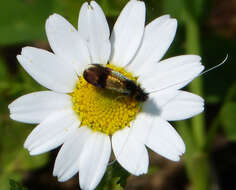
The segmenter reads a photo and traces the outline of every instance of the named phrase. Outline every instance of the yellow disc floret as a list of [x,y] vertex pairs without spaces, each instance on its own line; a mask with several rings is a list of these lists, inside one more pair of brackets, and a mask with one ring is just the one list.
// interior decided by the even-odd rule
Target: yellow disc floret
[[[130,122],[134,120],[136,116],[140,109],[140,103],[135,100],[129,96],[114,91],[96,87],[89,83],[81,76],[80,76],[76,87],[73,93],[69,94],[72,96],[73,104],[73,108],[78,115],[81,122],[81,126],[85,126],[89,127],[93,130],[102,132],[106,134],[111,135],[115,132],[127,126],[130,127]],[[133,77],[132,74],[126,71],[122,68],[109,64],[106,65],[106,66],[122,74],[128,78],[132,80],[137,80],[137,78]]]

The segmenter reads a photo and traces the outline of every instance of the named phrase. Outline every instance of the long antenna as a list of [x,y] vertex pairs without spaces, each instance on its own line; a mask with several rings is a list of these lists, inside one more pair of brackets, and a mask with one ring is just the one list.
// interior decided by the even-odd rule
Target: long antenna
[[227,60],[229,56],[227,55],[229,54],[227,54],[223,61],[217,65],[199,74],[197,77],[201,76],[209,72],[210,71],[211,71],[219,67],[224,64]]
[[[211,71],[223,65],[227,60],[229,56],[227,55],[229,54],[227,54],[223,61],[217,65],[201,73],[195,77],[193,78],[196,78],[205,74],[209,72],[210,71]],[[161,89],[149,92],[147,93],[152,93],[161,91],[166,89],[172,87],[181,83],[184,83],[190,81],[190,79],[187,80],[173,84],[169,86],[165,87]]]

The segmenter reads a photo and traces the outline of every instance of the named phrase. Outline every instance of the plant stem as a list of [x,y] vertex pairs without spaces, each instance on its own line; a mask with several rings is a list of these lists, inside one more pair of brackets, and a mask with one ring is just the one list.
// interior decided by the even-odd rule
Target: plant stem
[[[199,31],[197,22],[189,15],[188,14],[188,18],[186,21],[186,53],[189,54],[195,54],[199,55],[201,54],[200,50],[200,46]],[[205,137],[206,137],[205,133],[204,118],[203,114],[199,114],[201,115],[196,116],[191,120],[192,124],[193,132],[197,145],[197,146],[202,147],[205,145]],[[196,78],[189,86],[190,91],[199,95],[203,95],[202,79],[199,77],[200,78]]]
[[[186,153],[184,157],[185,161],[186,170],[192,185],[190,189],[197,190],[208,190],[210,183],[210,165],[207,152],[205,152],[206,140],[206,136],[204,116],[202,113],[201,115],[195,116],[191,121],[191,129],[192,130],[188,129],[188,133],[190,133],[192,138],[190,140],[189,136],[187,142],[186,140],[187,149]],[[198,24],[194,18],[193,18],[189,12],[186,12],[185,18],[186,18],[185,22],[186,26],[186,50],[187,54],[195,54],[200,55],[200,48],[199,31]],[[189,87],[190,91],[199,95],[203,94],[202,82],[201,78],[197,78],[191,83]],[[188,127],[186,122],[185,122],[182,134],[186,133]],[[183,136],[184,140],[187,138]]]
[[190,189],[193,190],[208,190],[209,184],[209,176],[210,171],[209,168],[208,155],[202,151],[197,148],[196,143],[193,137],[194,135],[191,130],[191,129],[188,124],[187,121],[182,121],[177,123],[179,133],[183,138],[185,142],[187,147],[186,152],[184,156],[186,171],[191,183],[191,185]]

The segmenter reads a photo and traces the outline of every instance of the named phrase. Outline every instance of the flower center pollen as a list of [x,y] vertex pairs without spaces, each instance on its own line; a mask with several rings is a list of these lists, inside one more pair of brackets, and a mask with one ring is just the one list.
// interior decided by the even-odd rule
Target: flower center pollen
[[[136,116],[140,109],[141,103],[137,101],[128,95],[122,94],[114,91],[96,87],[89,83],[81,76],[80,76],[76,87],[73,93],[71,93],[73,104],[73,108],[78,115],[81,122],[81,126],[86,126],[91,128],[92,130],[102,132],[108,135],[111,135],[115,132],[127,126],[130,127],[130,122],[134,120]],[[122,74],[128,78],[135,81],[138,79],[121,67],[117,67],[111,64],[107,64],[106,66]]]

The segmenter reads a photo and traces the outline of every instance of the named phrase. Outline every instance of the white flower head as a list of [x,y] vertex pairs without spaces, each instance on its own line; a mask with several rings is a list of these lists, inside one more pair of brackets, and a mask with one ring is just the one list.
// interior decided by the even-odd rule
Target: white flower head
[[[37,127],[33,130],[26,140],[24,147],[28,149],[31,155],[37,155],[62,146],[57,156],[53,173],[61,181],[66,181],[79,171],[80,187],[84,190],[92,190],[98,185],[106,170],[112,149],[119,164],[133,175],[139,175],[147,173],[149,161],[147,147],[162,156],[173,161],[178,161],[185,150],[184,142],[168,121],[183,120],[191,117],[203,111],[204,102],[201,97],[178,89],[183,87],[201,73],[204,68],[201,63],[201,57],[194,55],[187,55],[179,56],[160,61],[172,42],[176,32],[177,21],[167,15],[157,18],[145,27],[145,5],[143,1],[131,0],[123,9],[114,26],[111,36],[105,16],[99,5],[94,1],[83,4],[79,14],[78,31],[60,15],[54,14],[46,20],[46,33],[53,53],[44,50],[31,47],[25,47],[17,58],[19,62],[28,73],[39,83],[50,90],[28,94],[17,99],[9,105],[10,117],[14,120],[27,123],[38,123]],[[90,64],[94,63],[103,65],[133,81],[148,94],[148,99],[141,103],[129,95],[110,90],[97,87],[89,83],[84,79],[83,74]]]

